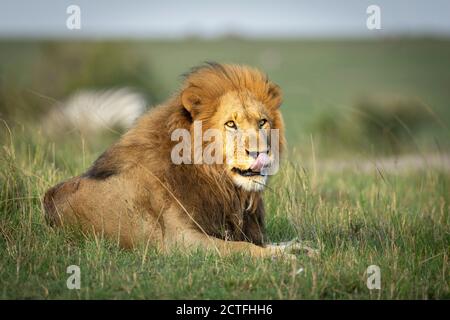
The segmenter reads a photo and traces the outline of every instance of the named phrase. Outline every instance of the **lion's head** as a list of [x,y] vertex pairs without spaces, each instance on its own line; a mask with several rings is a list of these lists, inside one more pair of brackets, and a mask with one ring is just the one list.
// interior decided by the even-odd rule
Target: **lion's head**
[[[190,118],[192,137],[195,138],[193,124],[201,121],[203,134],[212,130],[221,134],[221,140],[215,135],[213,139],[203,137],[201,148],[208,148],[206,145],[213,140],[221,145],[220,156],[222,163],[220,169],[229,176],[235,185],[247,191],[262,191],[267,181],[267,173],[284,145],[284,128],[281,114],[279,110],[282,100],[280,88],[268,79],[266,75],[256,69],[244,66],[209,63],[194,69],[186,76],[184,86],[180,95],[181,103]],[[272,129],[277,129],[276,142],[273,138]],[[216,149],[212,156],[218,156]]]

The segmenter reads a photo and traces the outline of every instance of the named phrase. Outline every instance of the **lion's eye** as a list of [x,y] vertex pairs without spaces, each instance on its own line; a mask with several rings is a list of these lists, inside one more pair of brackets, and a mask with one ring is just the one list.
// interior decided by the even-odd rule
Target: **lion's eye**
[[236,129],[237,127],[234,121],[229,121],[225,123],[226,126],[230,128]]
[[265,119],[261,119],[259,122],[259,126],[260,128],[264,126],[267,122],[267,120]]

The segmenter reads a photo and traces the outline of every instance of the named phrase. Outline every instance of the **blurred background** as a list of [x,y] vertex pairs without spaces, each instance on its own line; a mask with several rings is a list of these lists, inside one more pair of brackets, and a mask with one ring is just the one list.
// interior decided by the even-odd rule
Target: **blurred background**
[[[180,85],[180,75],[192,67],[206,61],[247,64],[261,68],[284,90],[284,103],[282,108],[287,128],[288,144],[291,150],[325,157],[357,154],[367,156],[381,155],[445,153],[449,149],[450,123],[450,1],[389,0],[305,1],[164,1],[81,1],[44,0],[38,1],[0,0],[0,118],[5,121],[0,130],[3,143],[9,139],[8,129],[35,145],[44,145],[49,142],[60,148],[71,148],[72,153],[82,147],[96,154],[117,138],[143,111],[167,99]],[[369,5],[378,5],[379,13],[367,9]],[[96,122],[88,114],[95,114],[102,119]],[[374,20],[379,22],[378,28],[373,26]],[[77,141],[73,146],[68,141]]]

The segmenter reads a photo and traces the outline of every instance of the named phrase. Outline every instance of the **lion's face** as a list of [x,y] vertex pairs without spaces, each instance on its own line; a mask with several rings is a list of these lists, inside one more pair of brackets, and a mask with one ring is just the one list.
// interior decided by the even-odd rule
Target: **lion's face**
[[[260,191],[264,188],[267,181],[267,174],[274,174],[272,168],[278,165],[278,154],[283,148],[284,142],[282,117],[279,110],[282,100],[282,95],[280,87],[269,80],[266,75],[253,68],[236,65],[225,65],[210,64],[206,66],[192,71],[186,79],[184,87],[177,103],[181,103],[187,115],[186,120],[195,134],[195,123],[201,122],[203,130],[213,129],[221,133],[220,149],[223,153],[215,158],[222,159],[220,169],[229,176],[235,185],[249,191]],[[200,149],[194,145],[192,152],[197,153]],[[278,132],[277,139],[272,138],[274,131]],[[208,137],[203,137],[202,141],[207,141]]]
[[220,99],[219,105],[217,111],[210,121],[210,126],[222,131],[223,143],[224,169],[236,186],[240,187],[247,191],[263,191],[267,181],[269,168],[274,162],[275,152],[278,152],[279,148],[273,148],[272,143],[278,143],[278,141],[271,141],[270,129],[280,129],[275,127],[276,122],[274,118],[274,112],[278,113],[278,110],[270,110],[261,102],[255,99],[249,94],[245,94],[233,92],[229,92]]

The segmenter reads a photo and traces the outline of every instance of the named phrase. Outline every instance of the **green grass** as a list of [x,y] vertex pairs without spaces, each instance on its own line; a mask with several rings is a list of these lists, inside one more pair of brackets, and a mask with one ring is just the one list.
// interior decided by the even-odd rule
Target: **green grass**
[[[318,259],[299,255],[297,263],[267,260],[252,260],[244,256],[221,258],[201,252],[188,256],[180,252],[163,257],[152,249],[139,248],[133,251],[120,250],[115,243],[90,236],[86,237],[74,231],[54,230],[46,225],[41,211],[41,198],[47,187],[71,175],[68,170],[57,170],[52,160],[52,147],[28,147],[32,142],[18,135],[14,140],[15,146],[4,145],[0,169],[1,192],[0,211],[0,298],[208,298],[289,299],[320,298],[371,299],[380,298],[395,299],[410,298],[417,299],[450,298],[448,265],[450,238],[449,218],[450,182],[448,174],[433,170],[401,175],[380,175],[376,170],[371,174],[359,174],[350,172],[343,174],[330,173],[314,175],[297,164],[287,163],[266,192],[268,234],[271,241],[283,241],[297,237],[322,250]],[[365,270],[371,263],[380,266],[382,274],[382,290],[367,290]],[[73,264],[81,266],[82,289],[70,291],[66,287],[66,267]],[[64,155],[71,162],[77,142],[73,143]],[[84,153],[86,163],[94,159],[95,153]],[[71,164],[81,173],[83,167],[75,161]],[[305,271],[296,274],[301,267]]]
[[[248,299],[449,299],[450,209],[450,174],[427,166],[421,170],[396,173],[379,171],[359,172],[348,170],[341,172],[314,170],[314,164],[325,156],[329,159],[378,156],[380,149],[365,136],[351,147],[338,141],[348,136],[335,136],[335,141],[327,141],[330,137],[314,128],[315,120],[324,114],[345,116],[360,97],[366,94],[399,94],[424,101],[436,116],[421,132],[409,132],[404,142],[415,153],[448,152],[450,113],[448,108],[450,77],[450,43],[445,41],[407,40],[376,42],[319,42],[222,40],[218,41],[150,42],[129,44],[138,56],[145,56],[157,86],[128,74],[122,78],[146,89],[158,88],[158,94],[149,94],[159,101],[177,87],[177,76],[191,66],[204,60],[241,62],[263,67],[284,89],[286,102],[283,107],[290,150],[278,175],[274,177],[265,193],[268,235],[271,241],[286,241],[296,237],[321,250],[320,256],[313,258],[299,255],[296,263],[277,260],[253,260],[241,255],[222,258],[202,252],[186,255],[180,251],[164,257],[151,248],[138,248],[132,251],[121,250],[114,242],[81,234],[75,230],[52,229],[46,225],[41,208],[41,197],[49,187],[66,178],[81,173],[118,136],[86,142],[75,134],[62,141],[51,141],[42,136],[36,118],[51,103],[29,92],[43,93],[50,98],[62,99],[64,92],[76,84],[105,83],[101,77],[92,80],[89,75],[73,73],[74,82],[63,72],[63,62],[51,72],[64,74],[66,86],[56,89],[46,80],[44,66],[51,67],[54,60],[43,43],[0,43],[0,63],[2,94],[0,101],[0,116],[8,120],[0,124],[0,298],[129,299],[133,298]],[[381,268],[381,290],[369,290],[366,286],[366,268],[373,263]],[[73,264],[81,267],[81,290],[68,290],[66,267]],[[282,58],[279,65],[266,68],[259,56],[268,50]],[[351,137],[353,122],[349,121],[346,125]],[[29,70],[41,70],[31,78]],[[101,68],[108,68],[114,64],[103,63]],[[105,77],[116,73],[103,71]],[[60,58],[69,54],[66,49]]]

